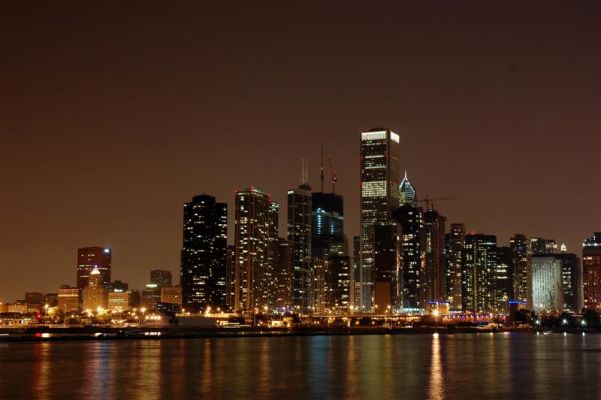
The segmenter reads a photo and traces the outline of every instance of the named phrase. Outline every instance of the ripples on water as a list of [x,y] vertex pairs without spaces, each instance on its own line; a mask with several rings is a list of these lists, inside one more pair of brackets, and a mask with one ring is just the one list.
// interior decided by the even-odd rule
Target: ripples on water
[[601,356],[601,336],[505,334],[471,334],[435,335],[336,336],[162,340],[139,340],[0,344],[0,398],[51,398],[156,399],[160,398],[279,399],[337,398],[346,399],[497,399],[600,398]]

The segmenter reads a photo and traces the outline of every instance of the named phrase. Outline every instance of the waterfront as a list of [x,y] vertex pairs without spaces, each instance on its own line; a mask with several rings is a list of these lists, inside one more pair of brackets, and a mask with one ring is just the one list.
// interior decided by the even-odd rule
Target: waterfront
[[301,399],[312,398],[388,399],[531,398],[599,398],[601,391],[598,379],[601,369],[601,335],[544,335],[505,333],[483,334],[460,334],[272,337],[62,342],[0,343],[0,397],[4,399],[17,398],[209,398]]

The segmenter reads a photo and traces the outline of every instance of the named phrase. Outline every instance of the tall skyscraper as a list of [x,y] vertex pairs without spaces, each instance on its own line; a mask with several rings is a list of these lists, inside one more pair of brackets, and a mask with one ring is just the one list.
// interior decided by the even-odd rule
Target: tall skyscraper
[[584,306],[582,266],[579,257],[575,254],[564,252],[558,254],[554,254],[554,257],[560,261],[561,265],[562,275],[563,297],[564,303],[563,307],[565,311],[569,311],[575,313],[581,313]]
[[513,299],[513,289],[512,268],[511,268],[513,256],[511,248],[506,246],[499,246],[496,250],[496,261],[494,267],[494,294],[492,308],[493,312],[498,313],[506,313],[508,310],[508,302]]
[[425,309],[428,303],[428,293],[426,289],[426,283],[424,279],[426,275],[426,254],[425,256],[426,243],[422,208],[416,206],[415,203],[406,203],[393,212],[393,216],[400,226],[400,260],[401,260],[399,285],[402,302],[401,307],[407,309]]
[[342,255],[346,253],[346,242],[344,232],[344,223],[343,200],[343,196],[333,193],[314,192],[311,196],[312,214],[311,256],[313,259],[322,258],[322,259],[331,254],[337,254]]
[[260,309],[269,304],[264,304],[265,291],[261,289],[261,283],[265,282],[269,268],[268,251],[270,232],[270,224],[273,220],[273,210],[271,196],[256,188],[252,187],[245,190],[237,191],[235,197],[235,250],[236,254],[234,310],[252,311],[256,308]]
[[108,291],[104,286],[104,278],[99,270],[96,268],[91,271],[88,281],[88,285],[83,290],[83,310],[98,311],[102,309],[107,309],[108,303]]
[[351,284],[351,306],[353,311],[360,308],[361,291],[360,270],[360,236],[352,236],[352,248],[353,254],[352,261]]
[[227,245],[226,268],[226,304],[228,309],[234,309],[235,304],[235,281],[236,259],[236,253],[234,245]]
[[226,304],[225,274],[226,270],[227,228],[227,204],[216,202],[215,197],[208,195],[199,195],[193,197],[192,201],[184,204],[183,233],[183,248],[181,254],[181,263],[180,278],[182,290],[182,301],[184,309],[192,311],[198,311],[209,306],[225,308]]
[[462,272],[463,258],[465,243],[465,224],[453,223],[450,228],[450,232],[446,236],[445,249],[445,286],[447,291],[446,296],[446,300],[450,303],[450,307],[455,310],[460,310],[462,307]]
[[292,254],[293,278],[293,303],[300,311],[305,312],[309,311],[312,307],[312,302],[313,291],[312,284],[313,279],[311,261],[312,209],[312,202],[311,187],[305,182],[298,187],[291,189],[287,192],[288,210],[287,220],[288,234],[288,240],[291,246]]
[[360,148],[360,182],[361,186],[360,209],[360,226],[361,248],[360,256],[361,282],[361,310],[366,311],[372,311],[374,293],[373,289],[376,265],[375,264],[374,227],[378,225],[387,225],[393,222],[391,216],[392,210],[398,208],[399,202],[399,135],[389,129],[377,128],[361,133]]
[[478,234],[471,234],[465,236],[465,247],[462,277],[462,310],[470,312],[495,312],[495,303],[494,299],[495,285],[495,270],[497,259],[497,249],[496,236],[492,235]]
[[584,301],[584,306],[587,308],[593,309],[601,307],[601,232],[594,232],[592,236],[588,238],[586,238],[583,244],[583,257],[582,261],[583,269]]
[[92,271],[96,268],[99,272],[102,278],[102,284],[106,286],[110,285],[111,279],[111,258],[112,252],[110,248],[105,248],[95,246],[97,247],[87,247],[78,249],[77,268],[77,288],[82,289],[88,286],[88,280]]
[[446,295],[447,291],[446,282],[444,278],[444,264],[445,234],[445,229],[446,217],[442,216],[437,210],[431,209],[423,212],[425,236],[426,274],[426,285],[429,301],[446,301]]
[[510,247],[512,254],[512,262],[511,266],[512,270],[513,288],[513,294],[514,300],[525,302],[530,302],[531,284],[531,252],[528,238],[522,234],[517,234],[510,239]]

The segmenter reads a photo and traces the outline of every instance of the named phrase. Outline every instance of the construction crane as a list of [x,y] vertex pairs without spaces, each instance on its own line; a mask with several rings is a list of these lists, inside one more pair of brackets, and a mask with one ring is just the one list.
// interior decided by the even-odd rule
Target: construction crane
[[328,156],[328,161],[331,175],[332,187],[332,193],[335,193],[335,187],[337,180],[336,172],[332,164],[331,156]]
[[456,200],[456,197],[446,197],[434,198],[430,198],[426,195],[423,200],[418,200],[418,202],[427,204],[426,205],[426,210],[431,210],[430,206],[431,204],[433,209],[433,202],[436,201]]
[[321,146],[321,162],[320,171],[321,189],[322,194],[324,191],[324,169],[323,150],[323,146]]

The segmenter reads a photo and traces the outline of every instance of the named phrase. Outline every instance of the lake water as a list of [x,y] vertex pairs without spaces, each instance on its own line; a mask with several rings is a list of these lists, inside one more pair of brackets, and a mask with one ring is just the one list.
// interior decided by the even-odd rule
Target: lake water
[[601,399],[601,335],[484,334],[429,335],[334,336],[100,341],[23,343],[0,343],[0,399],[51,398],[144,399],[167,398],[173,400],[185,398],[224,399],[412,399],[573,399]]

